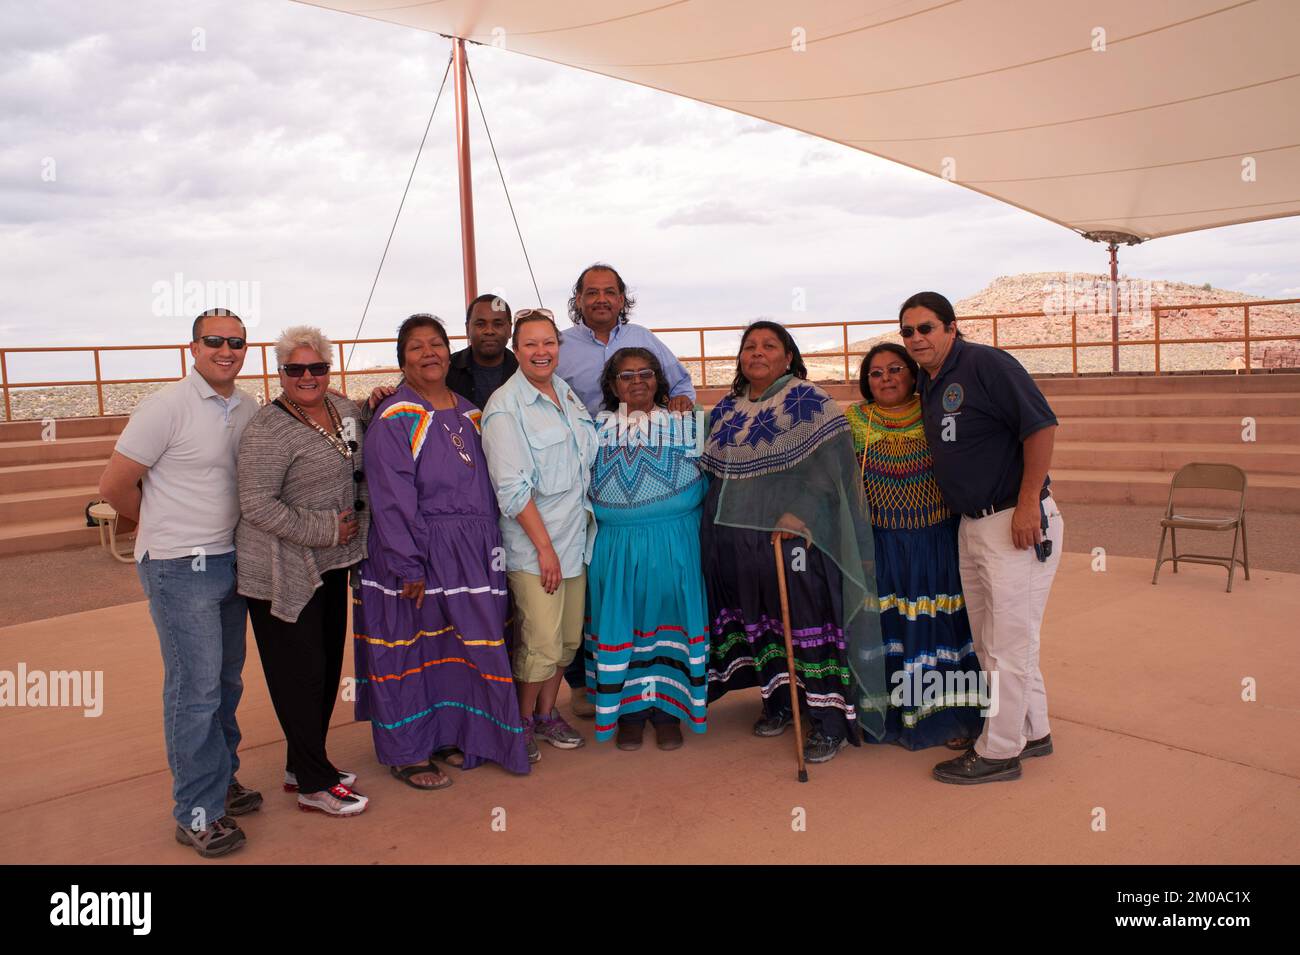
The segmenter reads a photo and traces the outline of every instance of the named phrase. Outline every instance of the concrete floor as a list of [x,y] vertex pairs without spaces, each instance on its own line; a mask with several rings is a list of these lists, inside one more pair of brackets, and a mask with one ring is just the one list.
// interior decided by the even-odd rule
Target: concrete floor
[[[329,742],[333,761],[360,774],[358,788],[374,799],[366,814],[346,821],[301,813],[279,787],[285,749],[254,651],[246,665],[241,780],[267,796],[262,810],[240,820],[250,839],[245,848],[219,863],[613,862],[1126,863],[1300,863],[1300,736],[1300,665],[1295,622],[1300,615],[1300,577],[1260,568],[1228,596],[1220,569],[1193,566],[1150,586],[1151,560],[1120,557],[1110,550],[1105,572],[1095,572],[1088,554],[1066,554],[1047,612],[1042,660],[1051,706],[1056,755],[1027,761],[1019,782],[972,787],[944,786],[930,779],[930,767],[948,752],[865,746],[811,769],[808,785],[794,781],[793,738],[757,739],[748,730],[757,709],[756,692],[730,696],[710,709],[710,731],[676,752],[619,752],[610,743],[565,753],[548,747],[530,777],[513,777],[491,766],[460,774],[449,790],[424,794],[398,784],[375,762],[368,726],[351,722],[351,706],[340,703]],[[171,839],[170,788],[161,731],[161,662],[145,603],[133,602],[0,628],[0,668],[104,670],[105,706],[98,719],[67,709],[0,708],[0,761],[13,785],[0,813],[0,863],[201,863]],[[1241,700],[1245,678],[1256,681],[1258,701]],[[82,585],[65,577],[60,586],[68,597]]]

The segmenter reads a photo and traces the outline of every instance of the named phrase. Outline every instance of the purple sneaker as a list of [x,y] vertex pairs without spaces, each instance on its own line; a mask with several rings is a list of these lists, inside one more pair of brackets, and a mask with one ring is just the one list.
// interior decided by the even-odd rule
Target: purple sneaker
[[585,745],[585,739],[560,716],[559,711],[553,708],[549,719],[538,716],[534,717],[534,734],[560,749],[576,749]]

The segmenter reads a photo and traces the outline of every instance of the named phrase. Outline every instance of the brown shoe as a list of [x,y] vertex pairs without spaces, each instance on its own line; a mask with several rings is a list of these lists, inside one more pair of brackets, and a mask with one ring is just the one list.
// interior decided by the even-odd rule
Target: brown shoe
[[635,722],[620,720],[618,724],[616,739],[616,747],[621,750],[631,751],[640,749],[643,741],[644,727],[644,722]]
[[575,716],[585,719],[593,719],[596,714],[596,705],[589,700],[587,689],[583,687],[571,688],[570,695],[570,707]]
[[247,838],[233,818],[226,816],[210,824],[207,828],[197,830],[177,825],[175,831],[175,840],[180,844],[194,849],[203,858],[216,858],[234,851],[243,846]]
[[676,750],[684,744],[679,721],[674,721],[670,723],[654,723],[658,748],[662,750]]

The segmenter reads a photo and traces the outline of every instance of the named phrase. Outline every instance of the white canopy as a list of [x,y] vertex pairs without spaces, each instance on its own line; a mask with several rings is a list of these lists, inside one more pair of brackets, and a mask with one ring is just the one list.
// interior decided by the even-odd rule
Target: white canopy
[[1300,0],[622,0],[300,0],[316,5],[470,40],[664,90],[807,132],[953,181],[1081,232],[1113,231],[1148,238],[1300,213]]

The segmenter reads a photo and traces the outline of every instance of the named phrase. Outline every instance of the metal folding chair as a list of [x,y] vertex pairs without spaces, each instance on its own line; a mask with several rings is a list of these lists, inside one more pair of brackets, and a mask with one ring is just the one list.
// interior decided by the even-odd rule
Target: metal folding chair
[[[1156,584],[1161,565],[1166,561],[1172,561],[1174,573],[1178,572],[1179,561],[1223,566],[1229,571],[1226,592],[1231,593],[1237,563],[1243,566],[1246,581],[1250,579],[1249,574],[1245,513],[1245,500],[1247,477],[1244,471],[1232,464],[1192,463],[1181,467],[1172,478],[1165,515],[1161,521],[1162,532],[1152,583]],[[1237,514],[1220,517],[1187,516],[1175,513],[1175,491],[1191,489],[1219,490],[1238,493]],[[1234,531],[1233,548],[1230,557],[1199,554],[1180,554],[1177,549],[1176,530]],[[1163,551],[1167,534],[1171,539],[1171,557],[1164,557]],[[1241,545],[1241,558],[1237,557],[1238,538]]]

